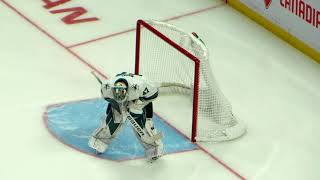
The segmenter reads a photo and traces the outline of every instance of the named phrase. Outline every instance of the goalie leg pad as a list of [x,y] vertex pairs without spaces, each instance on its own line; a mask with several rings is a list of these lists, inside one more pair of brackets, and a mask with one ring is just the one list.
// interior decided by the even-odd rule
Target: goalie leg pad
[[105,152],[112,139],[111,136],[109,129],[106,127],[100,127],[93,133],[90,139],[88,144],[89,146],[90,147],[94,149],[98,152],[101,153]]
[[161,140],[157,140],[156,142],[155,140],[155,145],[145,144],[147,143],[142,143],[145,148],[145,155],[148,160],[155,160],[159,158],[163,155],[163,144]]
[[[146,150],[146,155],[147,159],[150,159],[155,160],[159,158],[163,155],[163,144],[161,139],[158,140],[153,143],[155,144],[149,145],[145,144],[144,146]],[[157,134],[158,132],[154,127],[153,123],[152,118],[147,118],[145,126],[146,131],[148,132],[149,136],[153,136]]]
[[[143,140],[136,131],[136,136],[137,136],[140,142],[143,146],[145,150],[145,157],[149,160],[155,160],[159,158],[163,155],[163,144],[161,139],[159,139],[155,141],[152,143],[148,143]],[[147,118],[144,120],[139,121],[144,123],[143,127],[147,133],[147,136],[152,137],[159,133],[157,132],[158,131],[154,128],[153,123],[151,118]],[[145,117],[144,115],[143,117]]]
[[114,138],[122,128],[123,127],[123,123],[115,123],[111,112],[110,110],[105,120],[103,120],[101,126],[93,132],[90,138],[88,143],[89,147],[93,148],[94,149],[99,153],[101,153],[105,152],[108,147],[108,146]]

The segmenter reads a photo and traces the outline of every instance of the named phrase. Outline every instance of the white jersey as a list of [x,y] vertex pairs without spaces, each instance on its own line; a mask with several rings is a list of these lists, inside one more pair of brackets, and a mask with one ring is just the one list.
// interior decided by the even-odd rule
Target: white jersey
[[114,78],[107,81],[102,84],[102,86],[101,90],[103,98],[109,98],[114,99],[114,97],[111,88],[117,80],[121,79],[125,79],[128,83],[127,97],[127,101],[139,100],[144,101],[152,101],[158,97],[158,88],[152,84],[146,81],[143,76],[139,75],[135,75],[130,73],[121,73]]

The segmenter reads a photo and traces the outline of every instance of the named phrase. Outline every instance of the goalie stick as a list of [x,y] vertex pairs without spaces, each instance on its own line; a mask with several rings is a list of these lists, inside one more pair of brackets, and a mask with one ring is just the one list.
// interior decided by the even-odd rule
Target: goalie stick
[[[132,116],[128,113],[126,118],[130,123],[134,129],[139,135],[141,137],[142,141],[146,142],[148,144],[152,144],[156,141],[162,138],[163,136],[162,132],[157,133],[157,134],[152,136],[148,136],[146,131],[139,126]],[[117,103],[113,100],[109,98],[105,99],[110,103],[112,107],[119,107],[114,109],[119,110],[120,110],[119,106],[116,106]],[[91,73],[96,79],[100,84],[103,84],[101,79],[98,77],[94,71],[91,71]]]
[[100,84],[103,84],[101,79],[98,77],[94,71],[91,71],[91,73],[96,79]]

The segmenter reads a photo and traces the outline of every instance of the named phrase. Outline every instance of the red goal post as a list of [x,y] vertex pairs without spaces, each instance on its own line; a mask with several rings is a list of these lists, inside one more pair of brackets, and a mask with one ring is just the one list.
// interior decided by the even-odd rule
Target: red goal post
[[[244,124],[239,122],[234,116],[231,110],[231,106],[217,86],[209,66],[208,57],[208,52],[206,47],[202,41],[190,33],[187,33],[180,29],[170,24],[163,22],[148,20],[137,20],[136,37],[135,70],[135,74],[142,74],[148,79],[158,84],[159,88],[168,88],[172,93],[186,94],[191,97],[193,102],[192,115],[191,141],[221,141],[234,139],[241,136],[245,131]],[[166,69],[169,72],[165,73]]]

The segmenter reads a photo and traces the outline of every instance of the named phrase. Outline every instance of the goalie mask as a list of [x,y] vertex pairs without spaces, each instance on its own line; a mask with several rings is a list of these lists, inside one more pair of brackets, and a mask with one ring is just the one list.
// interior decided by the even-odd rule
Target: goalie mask
[[114,99],[118,102],[123,102],[125,101],[127,96],[128,84],[126,80],[124,79],[120,79],[115,82],[113,88],[112,86],[112,91]]

